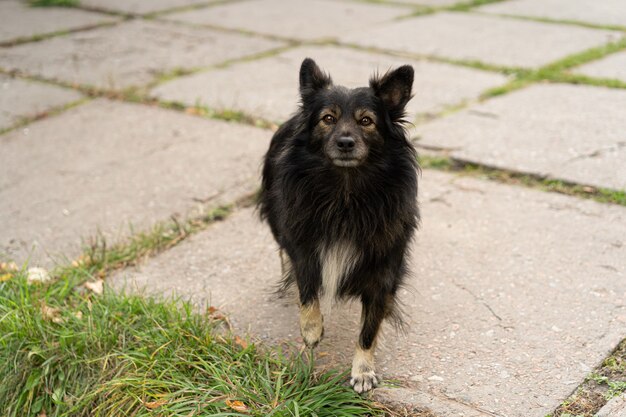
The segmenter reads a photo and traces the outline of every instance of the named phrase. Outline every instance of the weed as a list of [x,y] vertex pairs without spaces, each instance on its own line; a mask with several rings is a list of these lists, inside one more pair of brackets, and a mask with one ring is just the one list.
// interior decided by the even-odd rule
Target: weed
[[614,190],[577,184],[530,174],[510,171],[502,169],[489,167],[456,159],[445,155],[433,156],[420,156],[419,163],[422,168],[457,173],[504,183],[518,185],[587,199],[591,199],[600,202],[626,206],[626,190]]
[[102,297],[75,291],[76,286],[91,274],[89,269],[75,267],[65,270],[51,285],[28,285],[23,273],[18,273],[11,279],[0,284],[0,414],[7,417],[44,415],[53,416],[129,416],[173,415],[186,416],[191,414],[242,416],[285,416],[289,415],[350,416],[381,415],[381,411],[342,383],[347,375],[335,372],[315,373],[312,362],[305,357],[289,354],[278,349],[266,350],[249,341],[226,333],[219,328],[219,319],[207,314],[196,314],[190,304],[173,300],[159,301],[105,291]]
[[79,5],[79,0],[29,0],[29,5],[37,7],[75,7]]

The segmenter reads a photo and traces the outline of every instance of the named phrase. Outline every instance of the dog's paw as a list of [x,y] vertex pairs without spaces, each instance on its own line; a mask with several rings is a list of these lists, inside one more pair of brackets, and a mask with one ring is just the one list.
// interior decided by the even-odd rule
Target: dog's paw
[[314,348],[318,345],[324,334],[323,321],[319,320],[321,321],[309,322],[301,327],[301,334],[303,338],[305,345],[309,348]]
[[373,348],[367,350],[357,347],[353,360],[352,366],[350,383],[354,390],[359,394],[370,390],[378,385],[378,379],[375,373],[374,359],[373,354]]
[[355,373],[354,370],[350,380],[350,384],[357,393],[363,393],[369,391],[377,386],[379,382],[377,377],[373,369],[368,371]]

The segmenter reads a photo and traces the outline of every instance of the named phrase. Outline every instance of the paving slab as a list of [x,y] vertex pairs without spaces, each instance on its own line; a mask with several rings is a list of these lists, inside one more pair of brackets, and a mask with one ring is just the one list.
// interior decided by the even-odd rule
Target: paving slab
[[63,112],[60,116],[33,123],[26,129],[0,136],[0,256],[21,262],[30,256],[30,265],[48,265],[62,254],[71,258],[79,253],[82,238],[93,237],[99,231],[112,240],[128,235],[130,224],[140,229],[177,213],[183,216],[206,204],[217,205],[231,202],[256,190],[261,159],[268,146],[271,132],[247,126],[200,118],[154,107],[100,100]]
[[[441,416],[459,416],[459,409],[467,411],[464,416],[544,417],[572,392],[593,366],[598,365],[623,337],[626,320],[626,208],[561,195],[424,170],[421,181],[420,202],[423,211],[422,226],[413,247],[411,261],[412,277],[401,295],[410,328],[404,337],[387,328],[377,357],[379,370],[385,379],[401,379],[404,392],[394,394],[394,402],[414,397],[419,405],[429,404]],[[250,330],[258,338],[275,343],[298,340],[297,307],[292,299],[277,300],[270,294],[281,275],[277,249],[267,226],[259,221],[252,209],[239,212],[133,270],[127,270],[107,279],[114,288],[156,295],[175,294],[203,305],[210,304],[229,314],[236,331]],[[335,308],[326,321],[326,335],[318,350],[326,361],[348,368],[358,331],[360,307],[353,304]]]
[[626,91],[599,87],[550,84],[532,86],[479,104],[445,118],[427,123],[417,128],[417,133],[420,138],[418,144],[426,147],[450,150],[453,157],[489,166],[536,174],[583,184],[620,190],[626,189],[626,139],[623,134],[626,129],[626,120],[623,116],[623,111],[626,107]]
[[626,417],[626,394],[622,394],[609,400],[596,415],[596,417]]
[[512,15],[570,21],[576,21],[601,25],[613,25],[626,27],[626,3],[621,0],[578,0],[574,1],[568,0],[508,0],[510,1],[499,2],[483,6],[475,10],[482,12],[508,15]]
[[411,119],[418,114],[439,112],[447,107],[479,96],[481,92],[506,82],[507,78],[498,74],[438,63],[405,59],[329,46],[325,47],[306,47],[293,49],[275,56],[249,62],[238,63],[228,67],[216,69],[173,80],[154,89],[152,93],[162,99],[181,102],[191,105],[201,103],[217,109],[236,109],[274,121],[285,121],[296,109],[299,101],[298,86],[298,72],[302,59],[312,57],[326,71],[330,73],[335,83],[353,88],[368,85],[369,78],[376,72],[383,73],[391,68],[406,64],[412,64],[416,71],[414,87],[415,97],[409,102],[408,111]]
[[291,0],[287,2],[283,0],[258,0],[256,1],[240,1],[219,6],[168,15],[167,19],[196,24],[205,24],[248,31],[277,36],[282,38],[311,40],[316,39],[330,39],[349,32],[360,32],[364,29],[410,13],[410,8],[353,2],[325,0]]
[[80,5],[100,10],[135,15],[140,15],[153,13],[190,6],[196,6],[208,4],[218,0],[81,0]]
[[415,5],[422,6],[443,7],[450,6],[458,4],[467,3],[467,0],[402,0],[398,3]]
[[614,79],[626,82],[626,52],[620,52],[608,56],[600,60],[589,63],[572,70],[572,72],[597,78]]
[[17,40],[56,32],[83,28],[95,25],[120,20],[118,18],[96,13],[71,8],[37,7],[29,7],[26,1],[10,0],[1,0],[0,5],[0,43],[6,43]]
[[181,68],[193,68],[204,67],[232,59],[250,55],[282,46],[280,42],[202,28],[194,28],[168,22],[134,20],[110,27],[106,27],[6,49],[0,51],[0,61],[3,67],[66,82],[90,85],[108,89],[121,89],[127,87],[144,85],[154,80],[159,74]]
[[486,63],[511,67],[539,67],[569,55],[619,39],[622,35],[616,32],[563,25],[468,13],[438,13],[369,27],[369,29],[340,37],[342,42],[397,51],[459,60],[480,61]]
[[33,117],[52,109],[61,106],[80,100],[83,96],[75,91],[47,84],[13,78],[6,75],[0,74],[0,130],[8,128],[17,123],[24,118]]

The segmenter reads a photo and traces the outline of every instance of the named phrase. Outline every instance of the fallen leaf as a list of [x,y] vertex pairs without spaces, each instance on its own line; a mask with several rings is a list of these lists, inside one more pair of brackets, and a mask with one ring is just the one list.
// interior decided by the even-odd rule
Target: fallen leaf
[[240,401],[236,401],[226,400],[225,402],[228,407],[237,411],[242,412],[246,412],[248,408],[247,407],[244,403]]
[[248,347],[248,343],[245,340],[238,336],[235,336],[234,342],[238,345],[245,349]]
[[88,255],[82,254],[84,255],[80,255],[76,260],[72,261],[72,266],[77,267],[86,265],[91,263],[91,259],[90,255]]
[[32,284],[38,282],[46,282],[51,280],[49,273],[45,269],[37,267],[32,267],[27,270],[27,282]]
[[76,318],[80,320],[81,318],[82,320],[83,315],[82,311],[78,311],[73,314]]
[[0,275],[0,282],[2,282],[10,280],[12,278],[12,274],[9,273],[5,273],[7,274]]
[[104,281],[101,279],[99,279],[95,281],[89,281],[84,283],[83,286],[97,295],[101,295],[103,292],[104,285]]
[[202,115],[202,110],[196,107],[188,107],[185,109],[185,113],[192,115]]
[[208,314],[212,315],[213,314],[219,309],[215,308],[217,307],[209,306],[207,310]]
[[47,417],[47,416],[46,412],[42,410],[38,415],[37,417]]
[[57,308],[51,307],[42,302],[41,307],[41,311],[42,315],[45,320],[49,320],[55,323],[61,323],[64,321],[63,320],[60,316],[61,310]]
[[167,404],[167,400],[163,399],[160,400],[159,400],[148,402],[143,402],[144,406],[147,408],[152,410],[160,407],[163,405]]
[[14,272],[18,270],[18,269],[17,265],[13,262],[9,262],[9,263],[2,262],[1,264],[0,262],[0,271],[5,272]]

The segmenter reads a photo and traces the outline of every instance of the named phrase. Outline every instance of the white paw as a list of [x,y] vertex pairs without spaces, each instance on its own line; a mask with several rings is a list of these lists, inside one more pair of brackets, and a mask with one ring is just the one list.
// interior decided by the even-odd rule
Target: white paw
[[361,393],[369,391],[374,388],[378,385],[378,379],[375,374],[374,370],[369,370],[369,371],[357,373],[353,371],[352,376],[350,380],[350,384],[357,393]]

